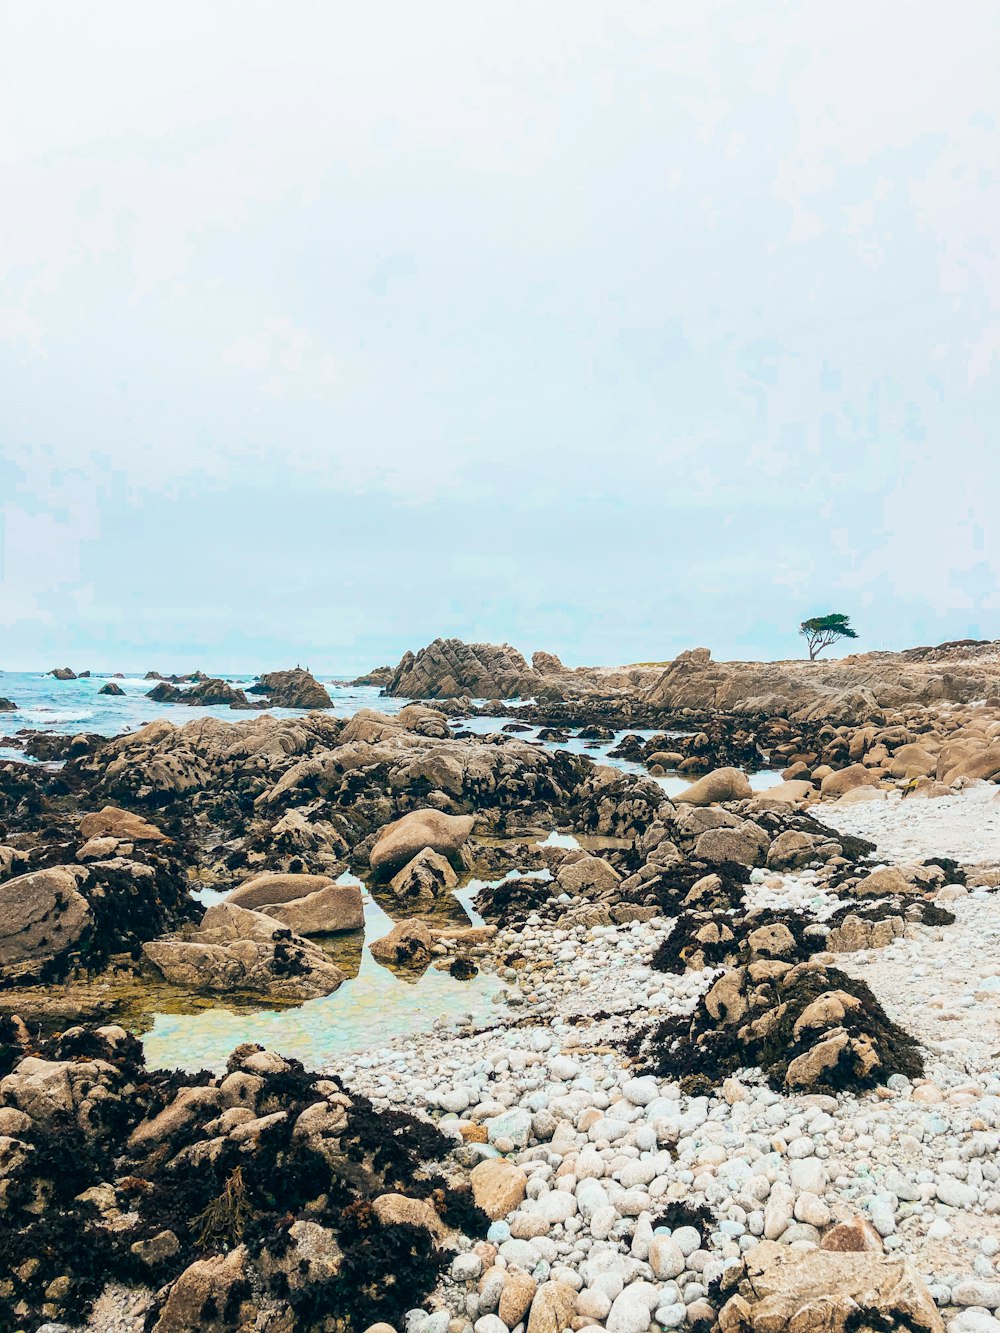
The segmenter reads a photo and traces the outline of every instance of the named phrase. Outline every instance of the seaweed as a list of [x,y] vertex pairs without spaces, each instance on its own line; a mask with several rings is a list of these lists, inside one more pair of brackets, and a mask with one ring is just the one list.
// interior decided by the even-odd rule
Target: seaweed
[[[691,1015],[676,1015],[636,1030],[626,1041],[626,1048],[642,1071],[677,1079],[689,1095],[703,1095],[719,1085],[726,1076],[758,1066],[771,1086],[784,1089],[790,1064],[837,1030],[848,1038],[832,1067],[818,1070],[810,1086],[818,1091],[859,1090],[883,1084],[893,1072],[912,1078],[921,1076],[924,1064],[916,1040],[890,1020],[866,984],[836,969],[804,964],[772,979],[754,984],[745,970],[735,974],[744,1008],[733,1018],[726,1010],[718,1020],[709,1011],[710,990]],[[797,1022],[809,1005],[831,991],[843,992],[857,1001],[837,1022],[796,1032]]]

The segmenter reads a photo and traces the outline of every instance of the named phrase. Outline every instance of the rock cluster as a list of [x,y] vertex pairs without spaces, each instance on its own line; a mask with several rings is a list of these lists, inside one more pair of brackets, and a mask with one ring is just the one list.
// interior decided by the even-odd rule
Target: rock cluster
[[38,1328],[45,1320],[78,1324],[108,1281],[139,1285],[145,1326],[161,1333],[244,1328],[362,1330],[378,1320],[400,1323],[404,1312],[429,1293],[448,1258],[447,1246],[457,1227],[485,1230],[488,1223],[447,1158],[453,1142],[431,1127],[397,1111],[376,1112],[367,1099],[347,1091],[336,1077],[308,1074],[298,1064],[251,1045],[235,1050],[223,1077],[187,1077],[144,1069],[138,1044],[120,1028],[76,1029],[25,1053],[15,1027],[7,1036],[0,1082],[0,1211],[0,1322],[6,1328]]
[[531,693],[535,674],[521,653],[509,645],[466,644],[457,639],[437,639],[414,655],[410,651],[404,655],[384,689],[386,694],[418,699],[452,698],[463,695],[482,698],[509,698]]

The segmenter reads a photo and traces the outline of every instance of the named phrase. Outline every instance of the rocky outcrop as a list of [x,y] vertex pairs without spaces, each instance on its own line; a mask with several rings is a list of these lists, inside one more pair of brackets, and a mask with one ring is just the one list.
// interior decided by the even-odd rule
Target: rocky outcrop
[[794,965],[774,953],[792,954],[796,941],[785,926],[769,928],[764,940],[758,926],[756,950],[751,936],[751,961],[745,966],[727,969],[701,998],[693,1014],[673,1017],[636,1034],[630,1045],[651,1073],[682,1079],[682,1088],[709,1087],[741,1068],[757,1064],[775,1088],[813,1092],[883,1085],[894,1072],[911,1078],[921,1074],[924,1066],[915,1039],[891,1022],[866,985],[834,969],[810,962]]
[[384,688],[387,695],[414,698],[453,698],[463,695],[482,698],[509,698],[532,693],[538,674],[529,667],[522,654],[509,645],[467,644],[457,639],[437,639],[417,653],[408,652],[403,657]]
[[387,665],[375,669],[356,678],[350,682],[351,686],[384,688],[388,685],[394,675],[394,668]]
[[768,663],[712,661],[709,650],[700,648],[681,653],[649,688],[646,697],[648,704],[673,712],[689,709],[764,716],[779,715],[799,722],[824,721],[856,725],[884,710],[931,704],[944,700],[967,701],[995,695],[1000,679],[994,666],[983,665],[954,670],[945,663],[925,665],[905,661],[901,655],[873,654],[823,662],[788,661]]
[[77,674],[67,667],[50,670],[47,674],[60,681],[68,681],[78,679]]
[[532,656],[532,665],[533,669],[543,675],[565,673],[566,669],[557,655],[544,651],[535,651]]
[[0,697],[0,713],[17,711],[18,705],[8,698],[4,697]]
[[199,928],[190,930],[184,935],[145,943],[142,953],[170,983],[193,991],[224,994],[243,993],[294,1001],[305,1000],[332,993],[343,983],[344,975],[319,947],[296,935],[266,915],[226,902],[208,908]]
[[268,696],[270,706],[292,709],[314,710],[332,707],[332,700],[326,688],[307,670],[298,667],[288,670],[262,674],[257,683],[249,687],[248,693]]
[[110,696],[124,696],[125,692],[122,688],[112,681],[108,682],[99,689],[98,694]]
[[183,690],[162,682],[146,695],[157,702],[171,702],[194,706],[226,706],[239,709],[248,709],[254,706],[248,700],[243,690],[232,686],[229,682],[216,678],[209,678],[200,681],[191,687]]
[[722,1289],[734,1292],[718,1314],[720,1333],[768,1333],[780,1329],[794,1329],[798,1333],[881,1333],[888,1329],[905,1329],[913,1333],[944,1333],[945,1324],[923,1279],[904,1260],[870,1253],[802,1252],[766,1239],[747,1253],[742,1265],[725,1272]]
[[[18,847],[0,847],[0,969],[7,984],[62,980],[77,971],[96,972],[114,955],[139,955],[140,943],[190,920],[199,910],[191,898],[183,852],[151,824],[127,812],[115,809],[84,815],[80,830],[63,815],[41,815],[41,827],[34,833],[20,833]],[[21,766],[29,781],[45,775]]]

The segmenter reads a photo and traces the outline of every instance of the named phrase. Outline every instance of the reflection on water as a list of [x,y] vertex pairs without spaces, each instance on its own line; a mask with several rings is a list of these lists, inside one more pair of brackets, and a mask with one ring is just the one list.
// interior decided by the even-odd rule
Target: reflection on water
[[[469,1014],[476,1025],[485,1025],[496,1016],[495,998],[505,989],[496,976],[482,971],[466,982],[431,966],[423,972],[390,969],[375,962],[366,944],[390,932],[395,920],[367,890],[363,890],[366,929],[318,941],[349,977],[336,993],[292,1007],[234,1011],[217,1007],[218,996],[186,1012],[160,1010],[152,1015],[152,1026],[143,1039],[147,1061],[152,1066],[221,1070],[232,1048],[241,1042],[257,1042],[314,1066],[335,1063],[340,1055],[374,1048],[393,1038],[427,1032],[438,1017],[455,1019]],[[483,924],[471,903],[483,883],[474,879],[429,913],[423,904],[394,913],[396,919],[418,914],[446,926]],[[206,903],[220,901],[224,895],[204,889],[197,896]],[[345,874],[339,882],[360,882]]]

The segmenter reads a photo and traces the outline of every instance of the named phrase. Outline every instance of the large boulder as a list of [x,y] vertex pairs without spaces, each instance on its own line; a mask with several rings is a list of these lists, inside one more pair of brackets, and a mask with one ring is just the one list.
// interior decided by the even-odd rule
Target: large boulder
[[854,764],[823,776],[821,783],[821,792],[823,796],[838,797],[861,786],[876,786],[882,778],[880,771],[868,768],[861,764]]
[[944,1333],[944,1324],[925,1282],[904,1260],[871,1253],[841,1253],[816,1250],[802,1252],[766,1239],[749,1251],[741,1267],[728,1271],[723,1280],[727,1290],[737,1289],[718,1314],[720,1333],[772,1333],[785,1329],[798,1333],[883,1333],[886,1329],[905,1328],[911,1333]]
[[452,816],[433,809],[424,809],[411,812],[383,827],[371,851],[369,860],[372,870],[381,878],[389,877],[408,863],[427,847],[454,862],[458,860],[460,851],[470,835],[475,821],[473,816]]
[[425,848],[389,881],[391,889],[400,898],[416,898],[435,899],[457,885],[458,877],[448,860],[431,848]]
[[229,1253],[195,1261],[175,1280],[152,1333],[230,1333],[233,1329],[246,1326],[240,1317],[242,1305],[246,1302],[249,1313],[251,1289],[246,1270],[247,1251],[242,1244]]
[[0,697],[0,713],[17,711],[18,706],[11,699],[4,697]]
[[98,690],[98,694],[112,696],[124,696],[125,691],[113,681],[105,684]]
[[212,993],[250,993],[291,1000],[305,1000],[334,992],[344,980],[344,975],[318,946],[296,935],[268,916],[225,901],[207,909],[200,928],[183,936],[152,941],[143,946],[144,955],[170,983],[197,991]]
[[82,818],[79,825],[80,834],[87,840],[97,837],[111,837],[120,841],[135,842],[160,842],[165,840],[166,836],[162,831],[142,817],[120,808],[108,805],[104,807],[98,812],[89,813]]
[[79,866],[56,866],[15,877],[0,884],[0,969],[18,971],[36,966],[61,955],[76,944],[92,922],[92,912],[88,902],[78,890],[79,884],[88,877],[88,870]]
[[266,906],[282,904],[304,898],[332,885],[334,881],[329,876],[309,874],[264,872],[254,876],[242,883],[228,895],[226,901],[247,909],[256,909]]
[[561,890],[573,896],[593,896],[602,892],[615,889],[621,882],[621,877],[617,871],[606,859],[590,855],[584,855],[568,864],[564,864],[557,872],[556,879]]
[[959,778],[978,780],[997,780],[1000,776],[1000,744],[978,746],[960,757],[943,753],[941,761],[937,764],[937,777],[947,785],[951,785]]
[[759,794],[758,799],[789,805],[797,805],[818,797],[817,788],[809,781],[802,779],[790,779],[765,789]]
[[739,827],[710,829],[700,835],[695,845],[695,854],[698,859],[712,863],[734,862],[749,867],[762,865],[769,851],[770,840],[764,830],[751,821],[744,821]]
[[677,802],[700,806],[749,798],[753,793],[746,775],[736,768],[726,767],[711,771],[675,797]]
[[332,883],[304,897],[278,904],[262,906],[261,912],[279,921],[297,934],[308,937],[312,936],[350,932],[364,928],[364,913],[361,889],[359,885]]
[[249,688],[248,693],[267,695],[271,706],[293,709],[322,709],[332,707],[332,700],[326,688],[307,670],[297,667],[290,670],[272,672],[263,674],[257,683]]

